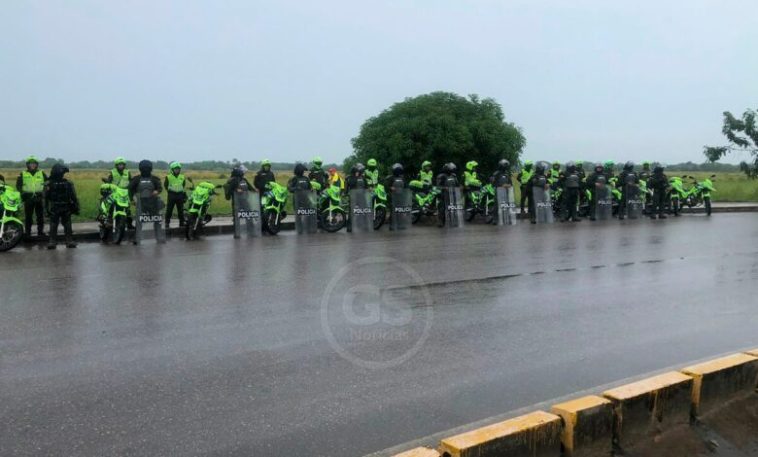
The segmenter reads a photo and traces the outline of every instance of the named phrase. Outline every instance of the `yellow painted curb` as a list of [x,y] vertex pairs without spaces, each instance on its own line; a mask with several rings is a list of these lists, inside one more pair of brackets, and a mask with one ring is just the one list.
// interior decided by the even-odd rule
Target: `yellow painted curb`
[[428,448],[420,447],[398,454],[397,454],[392,457],[439,457],[440,455],[437,451]]
[[590,395],[552,406],[551,412],[560,416],[563,420],[563,429],[561,437],[565,455],[570,457],[608,456],[612,449],[612,429],[613,413],[611,401],[598,396]]
[[758,382],[758,357],[743,353],[738,353],[683,368],[681,372],[693,377],[694,381],[692,395],[693,415],[701,415],[722,406],[726,402],[746,395],[754,391]]
[[499,457],[505,455],[516,457],[538,455],[543,456],[560,455],[561,417],[542,411],[537,411],[528,414],[448,438],[441,441],[439,450],[444,455],[452,457]]

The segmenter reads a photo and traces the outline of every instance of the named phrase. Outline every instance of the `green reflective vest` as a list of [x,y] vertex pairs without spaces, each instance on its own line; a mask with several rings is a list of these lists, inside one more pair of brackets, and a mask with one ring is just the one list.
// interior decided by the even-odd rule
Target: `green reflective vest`
[[22,192],[27,193],[42,193],[44,189],[44,176],[42,172],[38,170],[34,175],[28,171],[23,171],[22,176]]
[[533,176],[534,172],[533,170],[528,170],[524,169],[521,172],[520,184],[525,185],[530,179]]
[[464,184],[467,186],[480,186],[481,182],[478,178],[478,176],[476,172],[474,172],[464,171]]
[[375,170],[366,169],[364,173],[365,178],[366,177],[369,186],[374,186],[378,184],[379,174],[379,172],[377,168],[373,169]]
[[112,184],[124,189],[128,188],[130,180],[130,173],[128,169],[125,169],[121,175],[116,168],[113,168],[111,172],[112,178]]
[[427,171],[421,170],[419,173],[419,179],[424,182],[428,184],[432,184],[433,180],[433,172],[431,171]]
[[172,173],[167,174],[168,187],[168,191],[179,193],[184,192],[185,181],[185,177],[182,173],[176,176]]

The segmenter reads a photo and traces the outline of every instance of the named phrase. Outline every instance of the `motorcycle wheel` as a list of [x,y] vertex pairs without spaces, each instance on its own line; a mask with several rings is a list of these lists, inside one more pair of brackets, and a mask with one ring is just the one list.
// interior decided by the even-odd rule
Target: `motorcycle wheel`
[[675,198],[671,200],[672,212],[674,215],[678,215],[680,207],[679,200],[678,198]]
[[322,220],[321,225],[323,230],[327,232],[332,233],[336,232],[340,230],[345,226],[346,222],[346,216],[344,212],[340,211],[332,211],[330,216],[328,212],[322,213]]
[[0,252],[4,252],[12,249],[19,244],[23,237],[23,229],[22,225],[12,221],[6,224],[4,228],[4,232],[2,238],[0,238]]
[[465,218],[466,222],[471,222],[475,217],[477,213],[477,210],[473,207],[466,207],[465,212],[467,213],[466,214]]
[[267,232],[272,235],[276,235],[280,231],[281,221],[277,216],[278,213],[274,209],[270,209],[265,212],[264,221],[265,227]]
[[487,224],[491,224],[494,220],[495,216],[495,201],[493,200],[487,204],[487,211],[486,222]]
[[112,230],[107,227],[103,222],[100,222],[99,227],[99,240],[103,243],[107,243],[109,240]]
[[413,202],[412,209],[412,216],[411,223],[416,225],[419,221],[421,217],[422,209],[418,204],[414,203]]
[[193,240],[196,236],[196,232],[195,227],[197,220],[197,214],[193,214],[189,215],[186,222],[185,236],[187,240]]
[[705,209],[707,217],[708,216],[710,216],[712,211],[711,205],[711,201],[710,197],[705,197],[704,200]]
[[386,208],[381,206],[375,207],[374,221],[373,226],[374,224],[374,230],[378,230],[382,227],[385,222],[386,218]]
[[123,240],[125,236],[126,228],[126,217],[122,216],[118,216],[115,221],[115,228],[113,234],[113,242],[116,244],[120,244]]

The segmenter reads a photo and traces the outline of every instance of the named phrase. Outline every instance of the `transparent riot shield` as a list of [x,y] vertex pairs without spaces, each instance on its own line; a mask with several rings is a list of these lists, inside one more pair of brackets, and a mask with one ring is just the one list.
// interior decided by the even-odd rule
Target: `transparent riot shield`
[[612,216],[613,199],[610,188],[604,184],[595,188],[596,200],[594,211],[595,211],[594,216],[597,220],[609,220]]
[[497,225],[516,225],[517,221],[517,213],[514,192],[513,188],[498,187],[496,191],[497,207]]
[[392,193],[392,209],[390,223],[390,228],[394,230],[403,230],[409,228],[412,223],[412,198],[413,198],[411,190],[407,188],[396,188]]
[[140,244],[143,240],[153,238],[159,243],[165,243],[166,236],[162,226],[163,220],[163,210],[165,206],[159,196],[148,195],[143,197],[139,193],[136,197],[136,212],[137,214],[135,228],[135,244]]
[[643,206],[643,197],[641,196],[639,186],[632,184],[627,184],[625,197],[626,199],[626,211],[628,219],[636,219],[641,218]]
[[465,205],[461,190],[457,187],[447,187],[442,190],[442,196],[445,208],[445,227],[452,228],[462,227],[464,223],[465,213]]
[[540,224],[553,223],[554,221],[553,207],[549,191],[546,191],[544,187],[540,186],[534,186],[532,190],[535,212],[535,221]]
[[296,190],[294,197],[295,221],[296,230],[298,234],[311,234],[317,232],[317,197],[316,193],[310,190]]
[[373,202],[373,195],[371,191],[367,189],[354,189],[349,192],[350,206],[350,214],[349,214],[352,231],[357,232],[366,232],[373,231],[373,220],[374,218],[372,200]]
[[240,238],[243,233],[249,238],[262,236],[262,223],[260,197],[258,193],[253,191],[245,190],[240,192],[234,192],[233,196],[234,234],[235,238]]

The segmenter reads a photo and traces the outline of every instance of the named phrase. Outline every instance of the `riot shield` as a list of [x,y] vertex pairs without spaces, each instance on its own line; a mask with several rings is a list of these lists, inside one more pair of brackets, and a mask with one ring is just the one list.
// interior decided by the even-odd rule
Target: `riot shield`
[[517,221],[517,213],[513,188],[498,187],[496,192],[497,206],[497,225],[516,225]]
[[630,219],[636,219],[640,218],[642,214],[643,202],[639,187],[634,184],[627,184],[625,189],[626,209],[627,217]]
[[302,234],[306,233],[311,234],[317,232],[317,195],[312,190],[296,190],[294,197],[295,219],[295,226],[298,234]]
[[349,191],[350,207],[350,212],[349,216],[352,229],[355,232],[366,232],[373,231],[373,217],[374,219],[372,200],[373,202],[373,196],[370,190],[366,189],[354,189]]
[[262,236],[262,222],[260,200],[259,194],[253,191],[245,190],[240,192],[234,192],[233,196],[234,230],[234,234],[235,238],[240,238],[243,232],[248,238]]
[[532,190],[535,212],[535,221],[540,224],[553,223],[554,219],[553,208],[549,191],[546,191],[544,187],[540,186],[533,186]]
[[136,200],[136,212],[137,214],[135,228],[135,244],[140,244],[144,239],[153,238],[159,243],[165,243],[166,236],[162,226],[164,204],[160,197],[151,195],[145,196],[137,193]]
[[609,220],[612,216],[612,211],[613,199],[610,188],[606,184],[595,188],[596,198],[596,202],[594,210],[595,212],[594,217],[598,220]]
[[465,214],[465,209],[464,200],[460,188],[456,187],[447,187],[442,190],[442,196],[445,207],[445,227],[450,228],[462,227],[464,222]]
[[390,228],[393,230],[403,230],[409,228],[412,223],[412,198],[413,198],[411,190],[407,188],[396,188],[392,193],[392,209],[390,223]]

